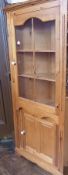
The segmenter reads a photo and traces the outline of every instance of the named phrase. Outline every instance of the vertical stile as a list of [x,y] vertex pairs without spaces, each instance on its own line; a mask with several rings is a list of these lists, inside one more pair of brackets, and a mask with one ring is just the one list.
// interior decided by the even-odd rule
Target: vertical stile
[[32,17],[32,45],[33,49],[32,47],[33,51],[33,65],[34,77],[34,82],[33,95],[33,100],[35,100],[35,72],[36,74],[35,70],[36,72],[35,67],[35,47],[34,34],[34,19]]

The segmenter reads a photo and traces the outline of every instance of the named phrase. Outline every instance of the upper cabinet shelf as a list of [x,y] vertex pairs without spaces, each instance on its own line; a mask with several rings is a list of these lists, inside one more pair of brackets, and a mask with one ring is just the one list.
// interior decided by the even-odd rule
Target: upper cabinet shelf
[[17,49],[17,53],[22,53],[27,52],[28,53],[32,52],[39,53],[55,53],[55,50],[29,50]]
[[33,50],[29,50],[17,49],[17,51],[15,52],[20,53],[29,53],[33,52]]
[[55,53],[55,50],[35,50],[36,53],[40,53],[38,52],[43,53]]
[[27,74],[19,74],[18,77],[20,77],[32,79],[42,80],[46,81],[55,82],[56,81],[55,76],[54,74],[37,74],[39,75],[35,74],[37,75]]
[[36,77],[37,79],[49,81],[54,82],[56,81],[55,76],[55,74],[49,74],[51,73],[47,74],[49,73],[45,74],[47,73],[43,73],[36,75]]

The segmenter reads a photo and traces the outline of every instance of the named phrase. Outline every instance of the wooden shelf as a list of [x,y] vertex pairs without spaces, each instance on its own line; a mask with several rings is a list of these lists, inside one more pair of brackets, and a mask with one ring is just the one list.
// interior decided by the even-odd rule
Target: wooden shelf
[[29,75],[25,74],[21,74],[17,76],[25,78],[30,78],[38,80],[42,80],[46,81],[55,82],[56,80],[55,79],[55,75],[53,74],[43,74],[33,75],[27,74]]
[[37,75],[37,79],[42,80],[44,80],[54,82],[56,81],[55,76],[55,74],[47,74],[49,73],[45,74],[42,73]]
[[34,79],[34,75],[27,74],[29,75],[25,74],[21,74],[17,76],[19,77],[28,78],[32,79],[30,78]]
[[26,53],[24,52],[28,53],[32,53],[34,51],[32,50],[24,50],[20,49],[15,52],[20,53]]
[[53,50],[34,50],[36,51],[30,50],[24,50],[20,49],[15,52],[20,53],[26,53],[24,52],[29,53],[33,53],[31,52],[40,53],[55,53],[57,51]]
[[55,53],[57,51],[53,50],[35,50],[36,53]]

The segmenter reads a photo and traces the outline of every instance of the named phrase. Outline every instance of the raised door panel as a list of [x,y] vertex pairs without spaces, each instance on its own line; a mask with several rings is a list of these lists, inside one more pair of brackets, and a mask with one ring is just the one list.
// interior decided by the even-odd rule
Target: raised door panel
[[40,152],[44,158],[44,159],[48,158],[46,159],[50,161],[50,163],[54,163],[56,160],[55,161],[56,157],[56,148],[57,134],[57,128],[55,124],[56,123],[54,123],[51,121],[50,120],[52,119],[44,118],[42,122],[40,124]]
[[26,139],[26,149],[29,150],[35,149],[35,140],[34,142],[35,136],[35,122],[34,118],[30,115],[28,114],[24,114],[25,122],[25,127],[26,137],[25,135]]
[[15,125],[16,129],[15,127],[16,135],[16,145],[18,148],[23,147],[24,149],[25,145],[25,133],[24,120],[24,113],[22,108],[18,108],[20,109],[16,110],[16,114]]
[[17,110],[16,121],[15,120],[16,130],[16,145],[18,148],[22,148],[28,151],[28,152],[35,151],[41,152],[40,151],[40,124],[33,116],[26,113],[24,113],[22,109],[18,109],[20,110]]
[[55,123],[52,119],[46,117],[39,119],[38,118],[25,113],[24,115],[24,119],[25,123],[24,121],[25,131],[25,150],[36,156],[41,157],[41,159],[52,164],[57,165],[57,155],[58,157],[57,152],[57,141],[58,137],[57,139],[58,134],[57,127]]
[[26,113],[24,113],[24,122],[23,120],[24,124],[23,123],[24,127],[25,135],[24,134],[25,139],[23,141],[24,146],[25,144],[24,148],[29,152],[33,153],[37,152],[40,153],[40,124],[36,117],[28,114]]
[[19,111],[20,110],[16,110],[16,115],[15,122],[15,126],[16,138],[16,147],[20,148],[20,138],[21,126],[21,119]]

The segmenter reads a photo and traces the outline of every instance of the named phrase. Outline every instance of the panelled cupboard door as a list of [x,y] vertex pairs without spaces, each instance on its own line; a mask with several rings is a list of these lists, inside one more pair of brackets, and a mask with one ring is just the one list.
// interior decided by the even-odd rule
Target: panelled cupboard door
[[57,157],[56,153],[57,153],[56,147],[57,139],[57,127],[53,120],[49,118],[42,118],[39,120],[40,119],[35,119],[35,117],[26,113],[24,113],[21,111],[19,111],[19,114],[17,118],[17,146],[18,148],[22,148],[26,151],[32,154],[33,155],[34,155],[41,158],[41,159],[46,161],[50,163],[51,164],[52,164],[56,165],[57,161],[56,162]]
[[32,154],[35,150],[39,152],[40,148],[40,135],[39,132],[40,132],[39,128],[40,130],[39,126],[39,122],[38,122],[34,119],[36,118],[31,115],[26,113],[24,113],[23,115],[22,113],[22,118],[21,123],[22,121],[21,126],[22,126],[21,129],[20,135],[21,134],[20,146],[29,152],[32,152]]
[[52,106],[55,110],[56,114],[58,114],[59,110],[59,96],[60,91],[58,90],[59,76],[59,44],[57,44],[57,43],[59,39],[59,9],[58,7],[53,9],[51,7],[51,11],[50,13],[50,9],[41,10],[24,14],[18,14],[20,15],[14,14],[15,39],[16,51],[16,72],[17,76],[16,80],[17,86],[17,94],[19,98],[26,102],[28,101],[33,103],[33,102],[37,102],[33,104],[36,105],[40,105],[42,104],[51,108]]

